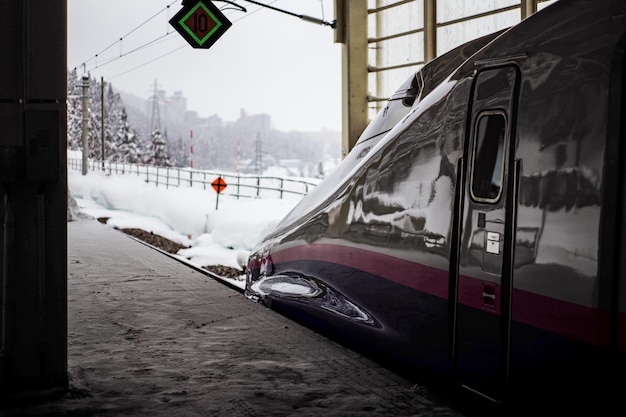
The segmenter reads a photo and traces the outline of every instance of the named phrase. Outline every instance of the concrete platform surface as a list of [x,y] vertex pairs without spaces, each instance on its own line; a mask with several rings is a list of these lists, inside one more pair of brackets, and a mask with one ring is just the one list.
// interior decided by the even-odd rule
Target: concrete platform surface
[[247,299],[239,292],[95,220],[80,219],[68,223],[68,362],[70,389],[62,397],[42,402],[28,401],[0,410],[2,416],[230,416],[462,416],[433,394],[371,361],[280,315]]

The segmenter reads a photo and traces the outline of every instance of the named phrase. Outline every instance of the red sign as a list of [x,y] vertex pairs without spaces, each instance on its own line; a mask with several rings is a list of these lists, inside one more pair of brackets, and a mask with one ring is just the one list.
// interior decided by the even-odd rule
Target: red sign
[[212,185],[213,188],[218,194],[222,192],[227,186],[226,182],[220,177],[219,177],[213,181],[211,185]]
[[169,22],[183,37],[193,48],[208,48],[214,44],[216,40],[224,34],[224,33],[232,24],[210,0],[196,0],[192,3],[193,0],[183,1],[183,7]]
[[215,20],[214,18],[202,4],[203,3],[198,3],[199,7],[194,8],[192,12],[185,16],[186,18],[181,19],[181,24],[188,28],[194,38],[199,44],[203,43],[209,33],[214,30],[217,26],[222,24],[220,22]]

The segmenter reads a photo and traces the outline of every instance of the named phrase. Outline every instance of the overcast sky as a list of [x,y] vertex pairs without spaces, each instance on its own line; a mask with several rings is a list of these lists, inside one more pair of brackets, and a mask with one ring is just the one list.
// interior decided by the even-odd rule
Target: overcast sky
[[[204,117],[216,114],[225,121],[235,121],[243,108],[249,114],[265,113],[271,116],[273,127],[280,130],[341,130],[341,45],[334,42],[333,28],[316,24],[241,0],[235,2],[247,9],[246,13],[235,10],[222,10],[233,26],[209,49],[193,49],[168,22],[182,7],[182,0],[68,0],[68,69],[77,68],[79,75],[86,69],[92,77],[111,82],[114,88],[146,98],[152,94],[155,83],[169,95],[178,90],[187,98],[187,108]],[[333,0],[259,0],[278,8],[330,21],[334,19]],[[227,2],[213,1],[220,8],[233,8]]]

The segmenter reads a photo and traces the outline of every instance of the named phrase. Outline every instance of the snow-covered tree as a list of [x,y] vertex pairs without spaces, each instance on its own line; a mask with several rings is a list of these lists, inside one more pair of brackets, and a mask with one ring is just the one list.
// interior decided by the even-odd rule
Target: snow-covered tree
[[[126,110],[119,94],[114,91],[113,86],[109,83],[105,84],[104,103],[104,121],[102,117],[102,83],[95,79],[88,79],[89,83],[88,113],[88,156],[97,160],[101,160],[103,150],[102,133],[104,129],[104,152],[105,160],[115,162],[137,163],[143,159],[152,157],[151,143],[146,144],[135,131],[131,128]],[[74,150],[80,150],[84,147],[82,141],[83,103],[83,79],[76,74],[76,69],[68,73],[68,148]]]
[[138,137],[134,131],[131,132],[127,119],[127,115],[125,109],[122,109],[121,120],[123,122],[119,127],[116,134],[118,147],[117,148],[119,157],[119,161],[127,163],[139,163],[141,159],[141,147],[138,141]]
[[176,167],[185,167],[189,166],[189,158],[190,160],[189,151],[189,147],[185,143],[181,137],[179,137],[178,141],[171,141],[170,145],[172,165]]
[[135,163],[140,160],[141,146],[138,142],[139,138],[133,130],[132,132],[128,120],[128,115],[119,94],[114,91],[111,85],[109,85],[105,99],[105,136],[109,153],[106,158],[108,161],[130,163]]
[[149,164],[155,166],[169,167],[171,165],[169,153],[167,147],[167,137],[162,136],[160,131],[158,128],[153,131],[152,136],[152,155],[149,155],[147,159]]
[[[179,95],[163,102],[163,118],[157,129],[150,128],[149,107],[145,101],[126,93],[116,91],[110,82],[106,82],[104,92],[104,156],[107,161],[116,162],[153,164],[161,166],[188,167],[190,159],[190,144],[194,147],[193,158],[194,168],[201,169],[243,170],[244,162],[256,161],[259,157],[270,157],[277,161],[286,160],[298,160],[302,167],[311,166],[315,175],[319,174],[316,169],[325,158],[325,148],[335,146],[340,139],[340,132],[281,132],[271,128],[271,120],[268,115],[248,115],[243,112],[239,120],[234,123],[224,123],[217,114],[204,119],[187,110]],[[88,146],[88,156],[98,161],[102,160],[102,79],[88,78],[89,83]],[[74,71],[68,72],[68,149],[82,150],[82,123],[83,119],[82,104],[82,78]],[[257,148],[257,137],[262,140],[262,149]],[[193,131],[193,139],[188,138]]]
[[82,121],[83,117],[82,106],[82,79],[77,74],[75,69],[68,73],[67,84],[67,93],[68,97],[67,102],[67,129],[68,149],[74,150],[78,150],[82,149]]

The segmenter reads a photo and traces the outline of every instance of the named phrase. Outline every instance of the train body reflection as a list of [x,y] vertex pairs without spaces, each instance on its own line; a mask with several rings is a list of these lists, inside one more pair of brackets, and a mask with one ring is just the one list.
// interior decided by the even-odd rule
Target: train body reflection
[[594,389],[605,394],[614,388],[610,378],[624,379],[626,348],[626,278],[624,254],[625,127],[624,106],[626,4],[622,1],[593,2],[560,0],[510,29],[468,43],[434,60],[408,79],[374,120],[341,165],[309,195],[258,246],[248,260],[246,295],[375,357],[452,384],[494,403],[514,402],[523,393],[553,395],[559,390]]

